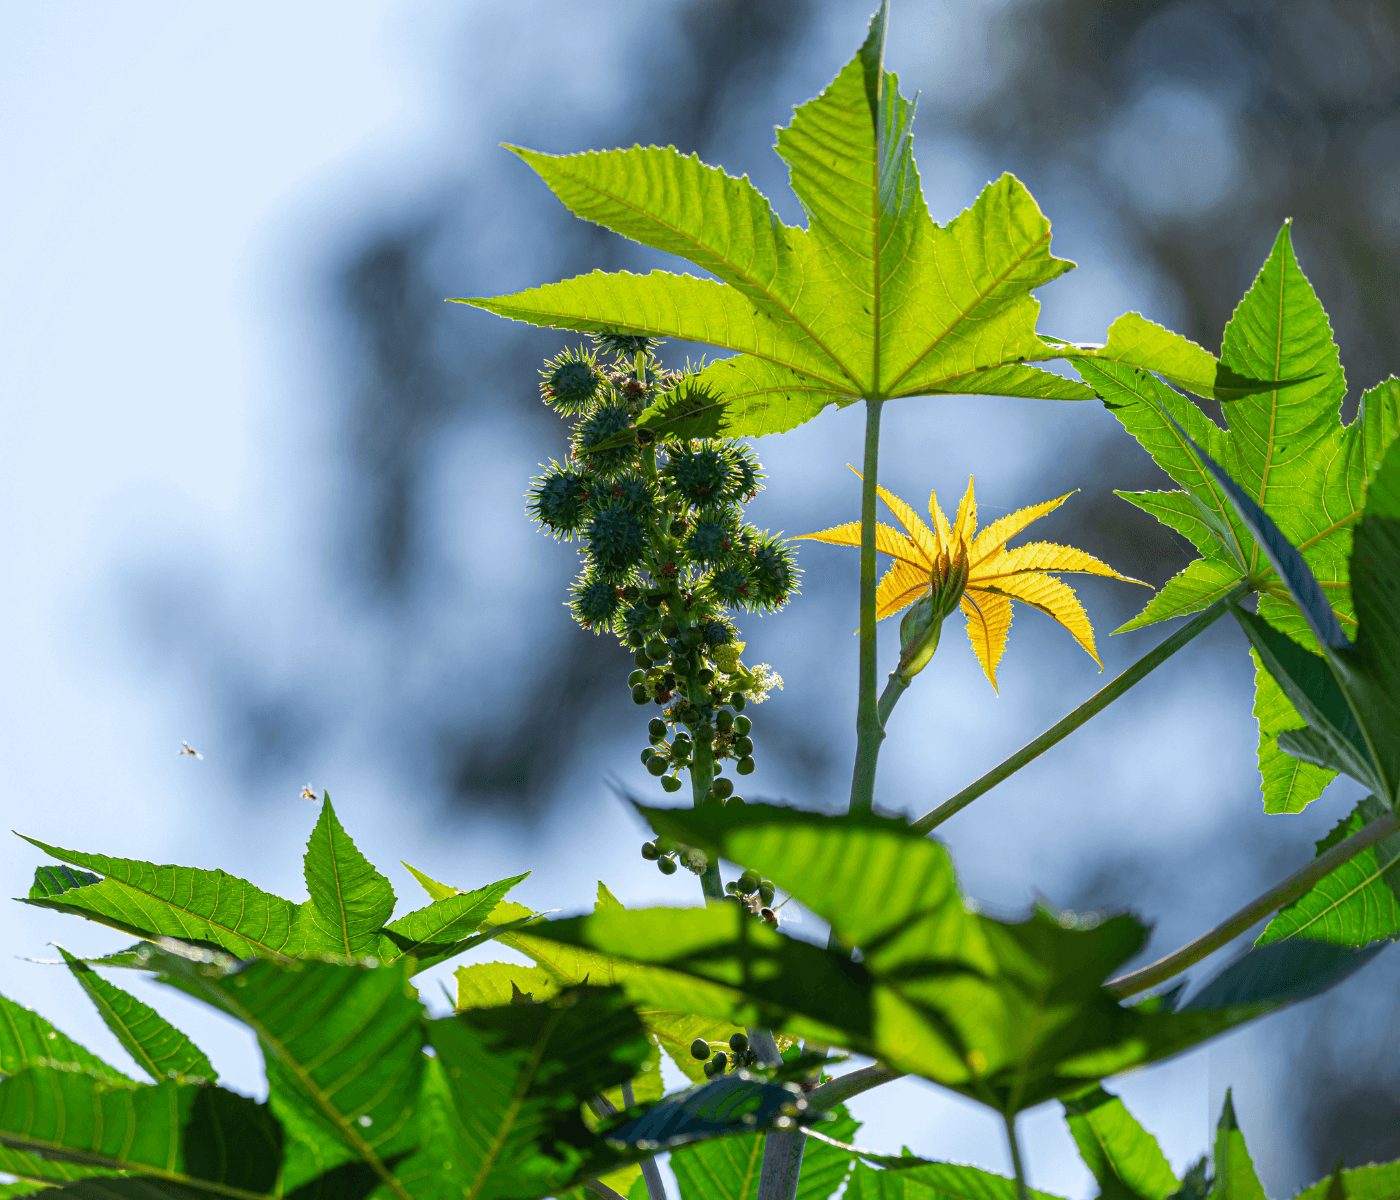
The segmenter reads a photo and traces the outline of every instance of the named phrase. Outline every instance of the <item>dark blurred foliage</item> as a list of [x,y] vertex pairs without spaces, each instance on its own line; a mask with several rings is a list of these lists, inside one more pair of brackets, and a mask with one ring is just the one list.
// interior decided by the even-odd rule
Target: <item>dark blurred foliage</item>
[[[1211,347],[1285,217],[1293,216],[1299,256],[1328,304],[1355,393],[1391,371],[1400,303],[1395,281],[1400,220],[1400,4],[1356,1],[1188,0],[1119,4],[1074,0],[943,6],[904,0],[895,7],[894,59],[913,89],[927,85],[918,130],[953,140],[994,172],[1015,169],[1056,220],[1080,221],[1079,252],[1123,262],[1154,285],[1157,308],[1148,312]],[[604,726],[636,718],[622,683],[626,661],[609,641],[582,635],[544,595],[562,598],[571,552],[545,544],[535,574],[553,572],[528,607],[478,570],[465,597],[443,563],[520,507],[500,502],[503,486],[524,492],[524,475],[449,493],[462,507],[443,513],[443,445],[461,447],[462,471],[507,446],[533,463],[560,451],[560,424],[534,397],[536,365],[561,339],[501,322],[482,337],[483,317],[442,304],[444,295],[489,294],[588,270],[655,265],[639,248],[565,217],[542,187],[504,153],[443,165],[442,180],[347,243],[333,285],[343,324],[325,357],[338,397],[338,502],[325,531],[333,583],[354,600],[360,636],[377,646],[358,676],[373,693],[357,716],[396,773],[458,808],[536,821],[563,796],[561,768]],[[597,111],[539,117],[522,88],[448,96],[448,103],[485,111],[491,135],[557,151],[655,140],[754,175],[765,191],[781,187],[780,165],[766,151],[768,125],[787,116],[788,102],[822,85],[863,28],[862,6],[799,0],[691,0],[657,9],[645,33],[633,15],[605,37],[608,89]],[[1400,1156],[1400,1054],[1354,1031],[1400,1027],[1389,961],[1340,993],[1285,1019],[1300,1046],[1280,1067],[1276,1115],[1296,1123],[1289,1183],[1316,1177],[1335,1162]],[[1235,811],[1192,843],[1173,844],[1149,861],[1136,850],[1089,862],[1061,903],[1173,906],[1192,872],[1237,868],[1220,845],[1249,845],[1259,811],[1234,795]],[[250,775],[269,769],[270,730],[315,738],[333,721],[299,690],[245,668],[250,656],[230,652],[210,664],[209,681],[244,732]],[[1158,582],[1185,562],[1180,544],[1106,491],[1078,502],[1090,545],[1127,571]],[[763,722],[764,751],[814,796],[836,796],[846,768],[816,726],[781,704]],[[488,41],[465,42],[445,57],[466,78],[499,70],[501,53],[544,88],[577,61],[558,43],[550,56],[501,45],[523,30],[499,17]],[[1094,436],[1056,449],[1122,488],[1161,486],[1161,477],[1135,446],[1105,421]],[[478,602],[529,626],[522,648],[491,658],[475,623]],[[1276,848],[1251,858],[1246,874],[1265,884],[1294,861]],[[1239,657],[1240,647],[1215,632],[1203,645]],[[482,670],[511,674],[483,697]],[[786,219],[796,219],[790,197],[775,198]]]

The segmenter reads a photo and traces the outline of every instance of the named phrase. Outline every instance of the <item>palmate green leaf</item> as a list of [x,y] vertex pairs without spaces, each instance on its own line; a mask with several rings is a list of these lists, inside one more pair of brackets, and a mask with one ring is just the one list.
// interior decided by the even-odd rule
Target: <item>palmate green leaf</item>
[[1064,1101],[1066,1120],[1081,1157],[1100,1187],[1100,1200],[1166,1200],[1181,1186],[1155,1139],[1139,1124],[1119,1098],[1096,1086],[1087,1092]]
[[1374,1164],[1353,1168],[1344,1168],[1308,1187],[1296,1196],[1295,1200],[1387,1200],[1400,1196],[1400,1161],[1383,1164]]
[[547,1004],[520,1004],[477,1010],[429,1023],[429,1034],[454,1102],[454,1139],[458,1145],[459,1172],[451,1193],[466,1200],[491,1200],[499,1196],[538,1196],[560,1191],[590,1172],[601,1172],[621,1160],[584,1125],[580,1108],[590,1098],[615,1087],[635,1075],[651,1051],[650,1041],[635,1014],[615,989],[579,988]]
[[[1400,835],[1393,835],[1378,842],[1328,875],[1297,901],[1280,911],[1265,929],[1257,944],[1262,945],[1296,936],[1348,946],[1363,946],[1380,940],[1400,938]],[[1367,797],[1316,846],[1319,855],[1384,814],[1386,810],[1374,797]]]
[[[1077,358],[1074,367],[1183,492],[1119,493],[1191,541],[1201,557],[1170,581],[1126,630],[1203,609],[1242,583],[1263,593],[1259,615],[1306,646],[1317,647],[1262,550],[1181,435],[1183,431],[1214,458],[1301,551],[1345,627],[1353,625],[1347,559],[1367,482],[1400,424],[1400,382],[1390,379],[1367,392],[1356,420],[1343,427],[1339,414],[1347,386],[1325,311],[1296,260],[1285,225],[1263,267],[1226,328],[1219,369],[1231,379],[1286,381],[1226,403],[1223,429],[1179,394],[1126,363],[1140,360],[1125,342],[1119,349],[1124,364]],[[1257,666],[1255,713],[1260,723],[1260,766],[1267,812],[1299,811],[1320,794],[1332,772],[1285,756],[1276,745],[1277,734],[1304,723],[1264,669]],[[1159,351],[1151,366],[1170,378],[1198,369]]]
[[[669,1162],[680,1189],[681,1200],[756,1200],[766,1139],[760,1134],[713,1139],[673,1150]],[[795,1200],[829,1200],[844,1186],[856,1160],[851,1152],[816,1138],[807,1138]],[[829,1119],[814,1126],[827,1137],[849,1145],[861,1127],[843,1106],[838,1106]]]
[[283,1133],[264,1105],[216,1087],[165,1082],[143,1085],[115,1082],[61,1067],[34,1067],[0,1080],[0,1146],[61,1163],[75,1163],[88,1170],[127,1170],[164,1184],[182,1186],[188,1195],[231,1197],[276,1195],[283,1148]]
[[294,1137],[301,1159],[288,1167],[293,1183],[307,1182],[344,1163],[364,1163],[394,1195],[403,1192],[393,1181],[392,1161],[414,1149],[422,1133],[417,1103],[424,1069],[424,1012],[404,966],[372,968],[335,962],[258,959],[235,964],[219,956],[199,960],[149,947],[146,964],[174,986],[224,1012],[254,1031],[266,1060],[270,1109]]
[[0,996],[0,1075],[15,1074],[28,1068],[54,1066],[69,1067],[115,1083],[130,1083],[127,1076],[60,1031],[45,1018],[4,996]]
[[1227,1092],[1221,1117],[1218,1125],[1214,1153],[1214,1176],[1208,1200],[1268,1200],[1255,1170],[1243,1136],[1238,1126],[1231,1095]]
[[[235,955],[296,955],[304,944],[297,920],[297,905],[225,872],[150,863],[62,849],[26,836],[25,840],[61,861],[87,870],[61,874],[50,868],[41,868],[26,903],[79,915],[143,938],[168,937],[219,948]],[[100,876],[95,883],[88,870]]]
[[1022,923],[997,921],[968,909],[958,892],[946,851],[898,822],[874,818],[843,819],[749,804],[738,810],[644,810],[659,832],[760,871],[832,924],[839,945],[860,950],[860,961],[784,937],[733,906],[606,912],[536,925],[532,937],[648,966],[649,971],[618,975],[618,982],[643,1009],[654,1004],[780,1029],[792,1035],[869,1054],[893,1068],[921,1075],[1006,1113],[1077,1091],[1108,1075],[1169,1056],[1306,993],[1298,973],[1283,973],[1241,1002],[1177,1013],[1165,997],[1124,1006],[1102,984],[1143,944],[1145,928],[1129,917],[1094,922],[1038,910]]
[[687,383],[685,396],[661,400],[638,424],[672,435],[755,435],[791,429],[834,403],[943,393],[988,394],[1082,400],[1092,394],[1080,384],[1026,365],[1071,352],[1036,335],[1037,304],[1030,292],[1074,265],[1050,254],[1050,225],[1022,184],[1008,174],[987,186],[971,207],[942,227],[929,217],[912,152],[912,109],[883,65],[887,13],[882,6],[859,53],[818,97],[798,108],[776,144],[809,223],[805,229],[784,225],[754,185],[670,148],[645,147],[559,156],[513,147],[574,214],[648,246],[686,258],[714,280],[657,272],[644,276],[596,273],[511,295],[461,301],[506,317],[555,328],[678,337],[738,353],[708,365]]
[[217,1074],[205,1054],[181,1031],[171,1024],[153,1008],[99,975],[93,968],[59,947],[63,959],[98,1011],[105,1023],[140,1067],[156,1082],[166,1079],[216,1081]]
[[379,929],[391,919],[396,899],[389,881],[363,856],[337,819],[327,793],[304,855],[305,879],[310,899],[300,910],[305,953],[332,953],[350,958],[374,954],[379,948]]
[[[535,969],[502,963],[471,964],[457,971],[459,1009],[508,1003],[518,991],[542,1000],[576,985],[626,984],[626,977],[645,969],[631,962],[533,936],[530,911],[523,906],[507,902],[498,906],[490,920],[492,938],[533,960]],[[734,1025],[687,1009],[650,1003],[644,1006],[640,1015],[650,1034],[684,1074],[697,1083],[704,1079],[702,1065],[688,1051],[696,1038],[722,1043],[734,1030]],[[636,1083],[639,1099],[660,1094],[659,1063]],[[622,911],[622,904],[599,882],[596,910]]]
[[817,1116],[810,1112],[799,1084],[777,1083],[751,1076],[747,1071],[723,1076],[666,1097],[637,1114],[623,1113],[605,1123],[598,1132],[611,1144],[633,1148],[643,1152],[655,1152],[719,1136],[767,1128],[792,1128]]
[[[922,1163],[916,1166],[902,1167],[892,1164],[881,1171],[861,1162],[854,1169],[845,1195],[851,1200],[1021,1200],[1016,1181],[975,1167],[946,1163]],[[1051,1194],[1028,1188],[1024,1194],[1027,1200],[1059,1200]]]

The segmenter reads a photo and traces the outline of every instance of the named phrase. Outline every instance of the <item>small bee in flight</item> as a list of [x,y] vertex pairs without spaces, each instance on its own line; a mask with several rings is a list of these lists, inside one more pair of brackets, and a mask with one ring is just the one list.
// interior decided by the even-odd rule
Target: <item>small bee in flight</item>
[[192,747],[188,741],[182,740],[181,745],[181,749],[176,753],[180,756],[193,758],[197,760],[202,760],[204,756],[201,752]]
[[307,783],[300,791],[300,798],[313,801],[319,799],[311,783]]

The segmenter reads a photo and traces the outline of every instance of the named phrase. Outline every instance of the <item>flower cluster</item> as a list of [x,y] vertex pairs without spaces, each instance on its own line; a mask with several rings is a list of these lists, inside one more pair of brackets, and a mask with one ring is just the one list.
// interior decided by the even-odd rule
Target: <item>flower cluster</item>
[[[730,760],[738,776],[755,770],[751,719],[740,713],[782,683],[765,665],[745,666],[734,612],[776,612],[795,591],[800,575],[787,542],[745,522],[744,507],[762,489],[762,467],[750,448],[731,439],[658,439],[635,425],[636,416],[685,378],[662,367],[648,339],[604,335],[588,349],[570,349],[549,361],[541,373],[542,398],[572,423],[568,454],[533,479],[527,495],[528,514],[550,535],[579,543],[584,566],[570,589],[569,608],[580,625],[595,633],[612,633],[635,654],[628,685],[635,703],[658,707],[641,760],[666,791],[679,791],[683,771],[702,787],[701,802],[740,802],[722,768]],[[703,872],[704,857],[648,845],[643,850],[668,874],[680,864]]]

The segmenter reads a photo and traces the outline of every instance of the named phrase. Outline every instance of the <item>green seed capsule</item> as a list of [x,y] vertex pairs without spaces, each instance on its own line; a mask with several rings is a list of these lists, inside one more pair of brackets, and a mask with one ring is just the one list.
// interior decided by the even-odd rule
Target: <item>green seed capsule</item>
[[[648,724],[648,730],[649,736],[654,740],[659,741],[665,738],[668,731],[667,723],[662,718],[652,718]],[[629,679],[629,683],[643,682],[645,680],[633,680]]]
[[717,1051],[713,1058],[715,1075],[723,1074],[727,1069],[729,1064],[728,1055],[723,1051]]
[[645,683],[647,679],[647,672],[639,668],[630,673],[627,679],[627,683],[629,687],[634,687]]
[[707,687],[714,682],[715,674],[713,670],[709,668],[702,668],[696,675],[697,682],[702,686]]
[[771,907],[776,893],[775,885],[770,880],[762,880],[759,884],[758,893],[762,904],[767,907]]
[[651,691],[643,684],[639,684],[632,687],[631,693],[634,703],[641,705],[647,704],[651,699]]
[[663,857],[658,860],[657,865],[662,874],[669,876],[674,874],[678,871],[678,866],[675,860],[669,857]]
[[645,747],[640,754],[640,760],[643,764],[647,764],[656,755],[657,751],[651,747]]
[[659,859],[660,855],[659,849],[654,841],[649,841],[642,844],[641,850],[641,854],[643,858],[649,861],[655,861]]
[[661,632],[664,637],[669,638],[674,638],[679,634],[680,628],[679,624],[674,617],[668,617],[663,620],[661,627]]
[[690,1052],[693,1058],[703,1061],[708,1060],[711,1056],[711,1049],[707,1041],[698,1037],[692,1043],[690,1047]]
[[648,656],[656,663],[665,662],[670,656],[670,649],[666,642],[658,637],[648,642],[644,649]]
[[729,1037],[729,1045],[736,1055],[742,1055],[748,1052],[750,1045],[749,1040],[745,1034],[741,1032],[737,1032]]
[[738,757],[746,757],[751,756],[754,748],[754,744],[751,738],[744,736],[739,736],[734,739],[732,746],[734,754]]
[[711,795],[720,799],[724,799],[733,794],[734,786],[731,780],[722,777],[714,780],[711,786]]
[[716,727],[721,730],[727,730],[735,725],[735,718],[733,713],[727,709],[723,709],[716,713],[715,722]]
[[634,656],[634,661],[637,667],[644,669],[650,668],[652,664],[651,660],[646,654],[644,650],[638,649]]
[[738,882],[732,880],[725,883],[725,892],[731,895],[737,894],[738,890]]
[[743,796],[735,794],[728,799],[727,804],[732,805],[742,805],[746,803]]
[[703,1072],[707,1078],[713,1078],[715,1074],[715,1064],[713,1059],[708,1059],[703,1066]]
[[735,733],[739,735],[747,735],[751,732],[752,724],[750,718],[741,715],[735,718],[733,725]]
[[738,774],[743,775],[751,774],[756,768],[755,760],[751,757],[744,757],[739,760],[735,768]]
[[661,777],[661,785],[666,792],[671,793],[679,791],[683,785],[681,781],[677,776],[671,775]]
[[652,757],[646,760],[646,767],[649,773],[654,776],[659,777],[665,774],[669,768],[668,760],[663,756],[653,753]]
[[730,698],[730,706],[737,712],[741,712],[745,706],[746,700],[743,694],[739,692],[734,692]]
[[748,895],[754,894],[757,890],[760,882],[760,875],[755,871],[751,869],[743,871],[738,881],[740,890],[743,894]]

